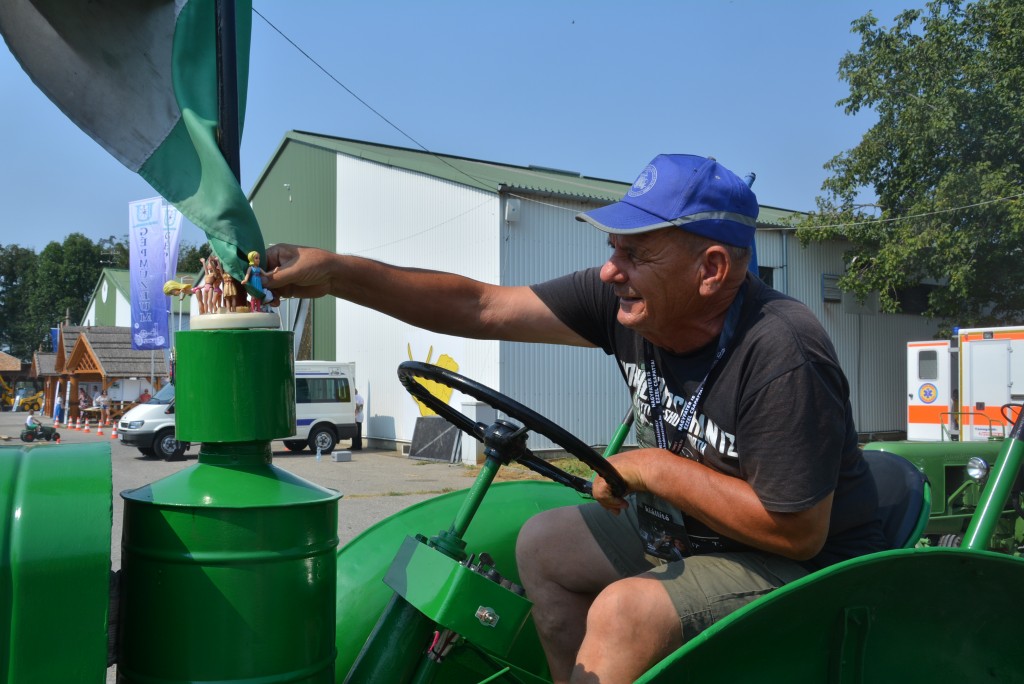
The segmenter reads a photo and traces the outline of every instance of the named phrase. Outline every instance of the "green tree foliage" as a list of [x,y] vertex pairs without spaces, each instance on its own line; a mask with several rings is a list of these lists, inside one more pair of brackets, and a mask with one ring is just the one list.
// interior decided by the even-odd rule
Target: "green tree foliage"
[[[31,360],[32,353],[42,347],[49,351],[49,330],[67,320],[73,325],[79,324],[104,268],[129,269],[129,247],[127,235],[119,239],[112,236],[93,242],[82,233],[72,233],[62,243],[51,242],[37,255],[34,250],[16,245],[0,245],[0,349],[25,361]],[[179,273],[199,273],[201,269],[200,257],[210,256],[210,247],[208,242],[198,246],[185,242],[180,246],[178,268]]]
[[179,251],[179,257],[177,267],[177,272],[185,274],[198,274],[202,268],[202,264],[199,258],[207,258],[211,253],[211,248],[208,242],[198,245],[194,245],[188,242],[182,242]]
[[49,329],[68,317],[73,325],[78,323],[84,314],[87,303],[95,288],[103,267],[101,260],[102,249],[82,233],[72,233],[61,243],[51,242],[40,253],[37,259],[35,283],[29,294],[27,305],[28,324],[34,329],[41,340],[45,340]]
[[38,346],[37,331],[32,328],[24,314],[35,279],[37,256],[33,250],[15,245],[0,246],[0,349],[26,361]]
[[[847,270],[839,286],[862,297],[877,290],[884,310],[899,311],[904,293],[923,282],[938,285],[928,295],[926,314],[962,326],[1021,321],[1024,311],[1024,279],[1019,276],[1024,243],[1024,3],[1019,0],[982,0],[968,4],[953,0],[935,0],[924,9],[900,12],[891,28],[881,27],[870,13],[851,24],[861,41],[859,52],[845,54],[839,65],[839,77],[849,84],[849,96],[837,102],[850,116],[869,109],[879,117],[857,146],[835,156],[825,167],[830,173],[815,211],[797,232],[802,242],[839,239],[848,241]],[[873,192],[877,204],[858,204],[858,198]]]

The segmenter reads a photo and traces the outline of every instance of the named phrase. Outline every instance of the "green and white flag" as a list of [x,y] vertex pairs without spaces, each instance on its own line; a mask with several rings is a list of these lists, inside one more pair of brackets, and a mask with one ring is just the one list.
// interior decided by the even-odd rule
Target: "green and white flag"
[[[217,145],[218,97],[214,0],[104,0],[100,2],[69,2],[65,0],[1,0],[0,5],[0,35],[31,79],[67,116],[123,164],[146,179],[154,189],[206,233],[227,271],[239,280],[244,276],[247,251],[264,252],[264,243],[253,211]],[[244,114],[251,29],[251,0],[236,1],[239,131]]]

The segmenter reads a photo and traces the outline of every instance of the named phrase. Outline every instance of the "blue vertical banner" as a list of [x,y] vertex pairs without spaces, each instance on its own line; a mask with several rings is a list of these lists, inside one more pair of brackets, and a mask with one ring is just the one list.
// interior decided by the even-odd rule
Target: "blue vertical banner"
[[176,272],[179,253],[179,247],[182,222],[182,213],[171,204],[161,198],[162,226],[161,225],[163,241],[165,270],[164,275],[164,280],[176,280]]
[[129,245],[132,348],[138,350],[165,349],[169,347],[169,297],[163,293],[163,283],[168,279],[165,252],[167,241],[164,230],[165,218],[164,199],[157,197],[129,203]]

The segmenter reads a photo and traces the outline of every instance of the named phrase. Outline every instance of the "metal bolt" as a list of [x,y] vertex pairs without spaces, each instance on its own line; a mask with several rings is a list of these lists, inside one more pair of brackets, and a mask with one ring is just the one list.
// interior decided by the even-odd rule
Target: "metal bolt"
[[485,626],[492,627],[496,627],[499,620],[498,614],[491,607],[479,606],[474,616]]

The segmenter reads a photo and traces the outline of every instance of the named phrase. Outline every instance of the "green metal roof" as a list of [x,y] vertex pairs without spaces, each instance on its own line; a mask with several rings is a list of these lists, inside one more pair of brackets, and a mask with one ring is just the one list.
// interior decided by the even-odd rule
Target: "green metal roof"
[[[288,131],[274,156],[264,169],[249,195],[251,200],[277,158],[288,144],[293,142],[312,146],[398,168],[421,173],[492,192],[508,191],[579,198],[601,202],[619,201],[631,183],[587,177],[575,172],[532,166],[526,167],[435,153],[299,131]],[[787,226],[800,213],[773,207],[761,206],[757,223],[779,227]]]

